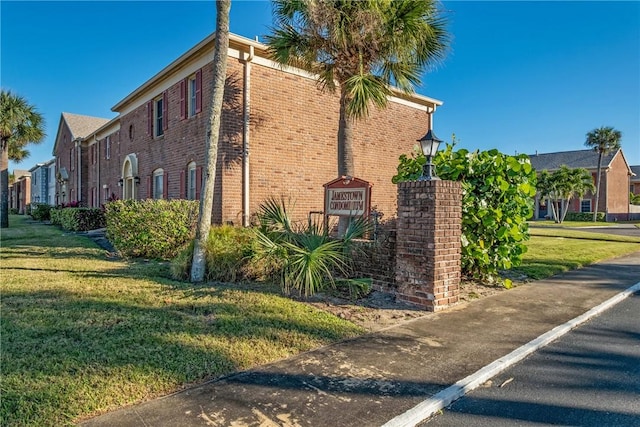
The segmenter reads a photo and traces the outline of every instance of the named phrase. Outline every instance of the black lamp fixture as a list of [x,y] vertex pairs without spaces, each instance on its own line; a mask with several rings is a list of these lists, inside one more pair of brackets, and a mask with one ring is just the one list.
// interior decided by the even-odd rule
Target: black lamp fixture
[[134,179],[135,184],[138,185],[139,185],[141,181],[139,176],[135,176]]
[[124,182],[124,181],[122,178],[118,180],[118,184],[116,184],[120,187],[122,187]]
[[426,158],[426,162],[423,168],[422,174],[418,180],[420,181],[439,180],[435,173],[435,165],[433,165],[433,158],[437,152],[440,144],[443,141],[436,137],[432,130],[430,128],[425,136],[417,140],[420,144],[421,149]]

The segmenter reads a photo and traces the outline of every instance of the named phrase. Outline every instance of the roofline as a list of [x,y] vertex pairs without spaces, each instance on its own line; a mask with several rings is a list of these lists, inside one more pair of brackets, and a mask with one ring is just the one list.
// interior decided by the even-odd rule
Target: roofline
[[[114,112],[119,112],[122,108],[141,94],[187,61],[207,45],[214,42],[215,33],[212,33],[180,56],[153,76],[116,104],[110,109]],[[264,44],[230,32],[229,37],[229,49],[234,48],[243,48],[253,47],[256,54],[261,53],[263,57],[270,59],[268,55],[268,46]],[[392,87],[393,96],[423,105],[443,106],[443,101],[437,99],[414,93],[407,93],[395,87]],[[301,70],[294,67],[288,67],[296,69]]]
[[106,123],[97,129],[93,132],[87,135],[84,139],[84,140],[88,140],[92,137],[94,137],[111,126],[117,123],[118,125],[117,131],[119,128],[120,115],[117,115]]

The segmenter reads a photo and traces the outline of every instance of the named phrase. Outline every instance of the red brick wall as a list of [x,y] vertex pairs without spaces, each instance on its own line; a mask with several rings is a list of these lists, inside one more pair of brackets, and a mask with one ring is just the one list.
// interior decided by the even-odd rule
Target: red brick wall
[[[296,200],[296,217],[305,218],[309,211],[323,210],[323,184],[337,177],[337,138],[339,111],[339,96],[320,92],[314,80],[255,65],[252,68],[252,115],[255,121],[251,134],[251,212],[255,211],[260,202],[271,196],[287,195]],[[356,123],[354,150],[356,176],[372,183],[372,206],[385,213],[387,218],[396,215],[396,186],[391,183],[391,177],[395,174],[400,154],[411,152],[416,141],[427,131],[427,113],[391,101],[386,111],[373,110],[370,119]]]
[[[58,196],[57,204],[68,203],[78,200],[77,193],[78,195],[77,151],[74,150],[73,166],[71,158],[72,152],[76,142],[72,141],[71,132],[65,122],[62,120],[62,128],[60,131],[60,138],[57,142],[56,150],[55,154],[57,163],[56,168],[56,175],[60,172],[61,168],[66,168],[68,175],[68,179],[65,189],[59,181],[56,185],[56,192]],[[64,190],[65,194],[64,199],[62,194]]]
[[456,181],[427,181],[405,182],[398,184],[398,210],[396,244],[396,273],[397,299],[417,305],[431,311],[436,311],[458,301],[460,277],[462,196],[461,184]]

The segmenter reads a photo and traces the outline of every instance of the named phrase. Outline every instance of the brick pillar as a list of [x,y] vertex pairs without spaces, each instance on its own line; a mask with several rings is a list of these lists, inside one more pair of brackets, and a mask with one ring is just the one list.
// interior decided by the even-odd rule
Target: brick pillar
[[398,183],[398,207],[396,253],[396,274],[397,300],[420,306],[429,311],[436,311],[458,302],[460,278],[461,225],[461,205],[462,195],[460,182],[434,180]]

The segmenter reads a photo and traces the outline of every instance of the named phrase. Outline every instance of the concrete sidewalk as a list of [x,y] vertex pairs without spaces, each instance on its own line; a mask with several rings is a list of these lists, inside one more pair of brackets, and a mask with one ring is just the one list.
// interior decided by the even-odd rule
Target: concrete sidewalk
[[593,307],[640,281],[640,251],[630,255],[532,283],[443,312],[436,313],[384,331],[345,341],[268,365],[263,366],[169,396],[117,411],[86,421],[86,426],[380,426],[421,402],[548,331],[584,313]]

